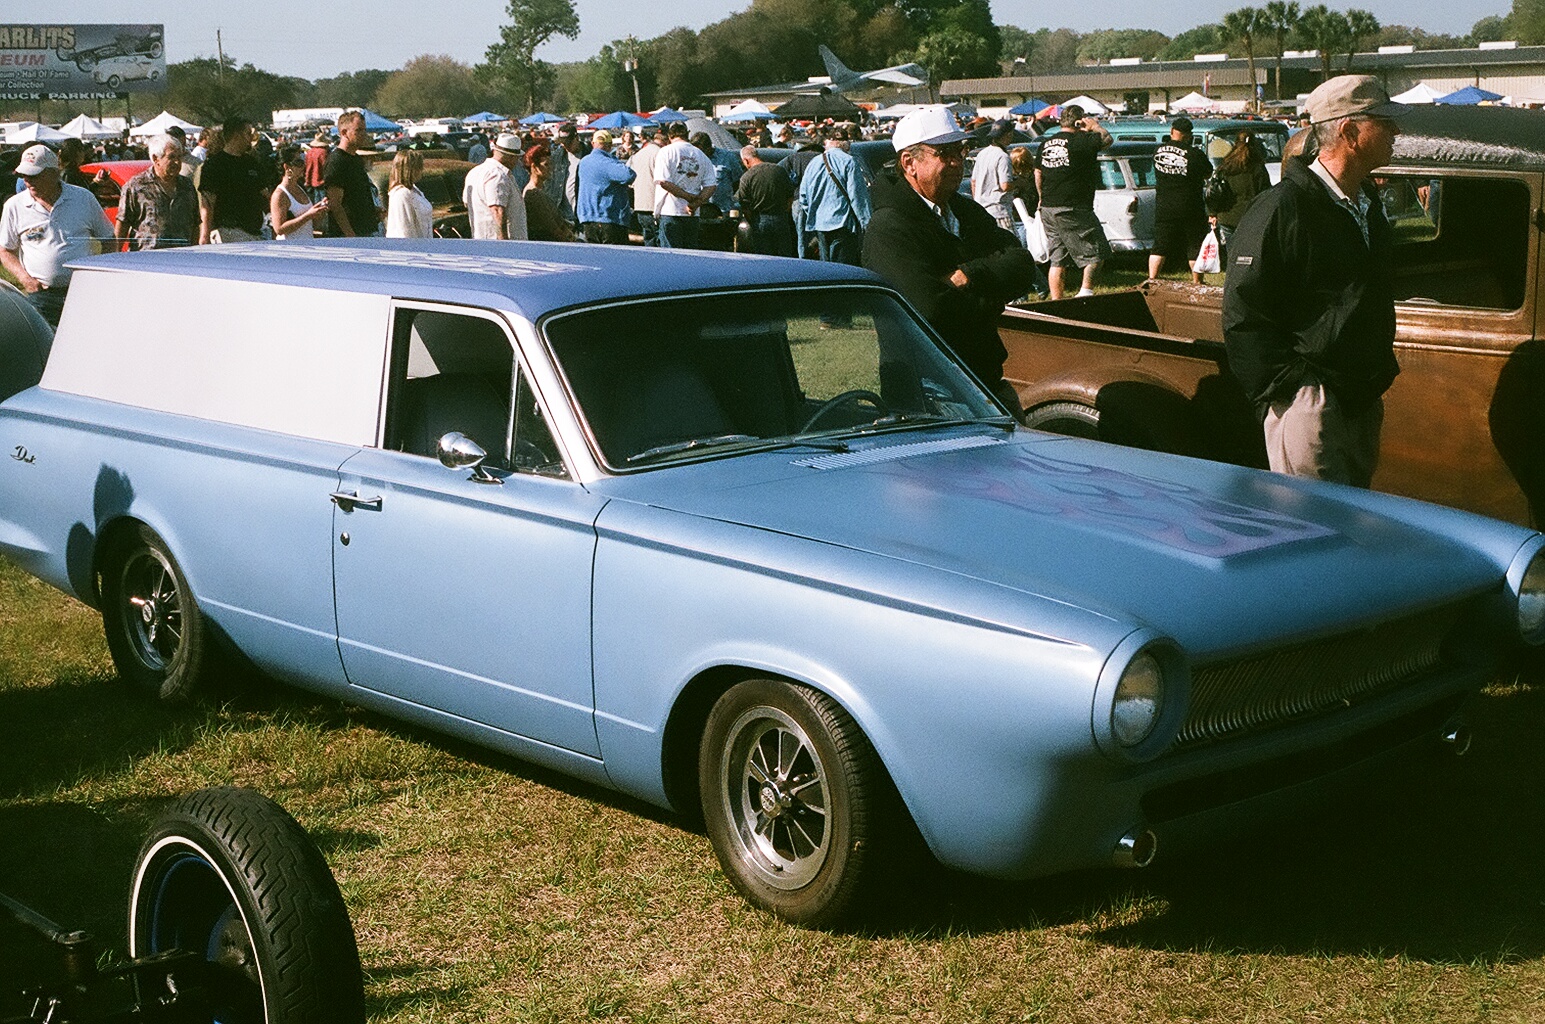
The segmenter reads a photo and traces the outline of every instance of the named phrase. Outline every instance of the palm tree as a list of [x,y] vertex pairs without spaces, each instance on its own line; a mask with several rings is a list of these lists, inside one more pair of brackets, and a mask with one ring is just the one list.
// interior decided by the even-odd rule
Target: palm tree
[[1250,94],[1249,109],[1259,110],[1254,49],[1254,35],[1262,29],[1263,15],[1260,10],[1250,7],[1245,7],[1226,13],[1222,20],[1222,26],[1227,36],[1240,41],[1245,49],[1250,83]]
[[1367,41],[1376,37],[1380,31],[1381,26],[1377,18],[1370,12],[1359,9],[1348,9],[1346,16],[1349,34],[1346,69],[1349,73],[1352,69],[1353,54]]
[[1276,50],[1275,81],[1275,100],[1282,100],[1282,55],[1285,49],[1287,37],[1297,28],[1300,17],[1299,4],[1293,0],[1271,0],[1261,9],[1261,18],[1260,31],[1270,31],[1275,38]]
[[1331,76],[1331,60],[1333,55],[1344,52],[1350,43],[1351,32],[1346,15],[1329,9],[1324,4],[1318,4],[1304,10],[1299,23],[1299,32],[1319,53],[1322,69],[1322,82]]

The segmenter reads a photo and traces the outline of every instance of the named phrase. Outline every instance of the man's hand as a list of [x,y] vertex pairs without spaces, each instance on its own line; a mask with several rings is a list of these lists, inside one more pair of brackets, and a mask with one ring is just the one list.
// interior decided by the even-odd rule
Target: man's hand
[[957,268],[948,279],[948,283],[957,288],[962,288],[969,285],[969,279],[962,269]]

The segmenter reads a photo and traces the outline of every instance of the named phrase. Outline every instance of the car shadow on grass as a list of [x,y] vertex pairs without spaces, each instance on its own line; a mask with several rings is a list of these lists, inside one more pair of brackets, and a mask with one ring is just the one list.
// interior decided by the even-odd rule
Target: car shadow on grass
[[882,931],[989,931],[1080,924],[1089,938],[1115,946],[1176,951],[1398,956],[1430,963],[1507,963],[1545,956],[1545,873],[1539,868],[1539,851],[1545,842],[1545,759],[1539,739],[1545,725],[1545,686],[1484,693],[1470,709],[1477,743],[1463,759],[1437,754],[1412,759],[1407,773],[1384,791],[1343,795],[1340,805],[1166,861],[1162,847],[1154,866],[1140,872],[1083,872],[1022,883],[1003,883],[946,872],[906,917],[881,923]]

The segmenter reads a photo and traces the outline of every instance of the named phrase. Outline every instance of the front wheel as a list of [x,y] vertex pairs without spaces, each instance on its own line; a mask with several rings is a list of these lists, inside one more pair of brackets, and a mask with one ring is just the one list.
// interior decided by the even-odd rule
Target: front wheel
[[107,84],[110,89],[116,90],[122,85],[122,77],[116,74],[111,74],[107,80]]
[[838,925],[851,916],[884,873],[882,866],[902,841],[904,812],[874,749],[850,716],[831,699],[811,688],[760,678],[740,683],[724,693],[711,710],[700,746],[699,777],[706,828],[717,857],[731,883],[748,900],[793,923],[817,927]]
[[177,950],[202,954],[210,969],[206,1001],[208,1016],[198,1012],[192,1019],[233,1024],[350,1024],[364,1021],[363,981],[354,934],[339,889],[322,855],[302,827],[278,805],[252,790],[224,788],[196,791],[157,819],[139,852],[133,873],[129,912],[130,956],[140,958]]
[[161,538],[146,526],[137,525],[112,541],[102,561],[101,602],[105,636],[114,663],[122,679],[167,701],[187,700],[197,691],[206,673],[209,655],[205,626],[186,579]]

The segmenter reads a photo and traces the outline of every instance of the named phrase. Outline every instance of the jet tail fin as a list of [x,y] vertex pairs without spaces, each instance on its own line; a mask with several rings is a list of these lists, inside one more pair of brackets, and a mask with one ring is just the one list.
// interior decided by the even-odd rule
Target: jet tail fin
[[825,44],[818,44],[818,51],[833,85],[841,86],[860,81],[860,76],[841,62]]

